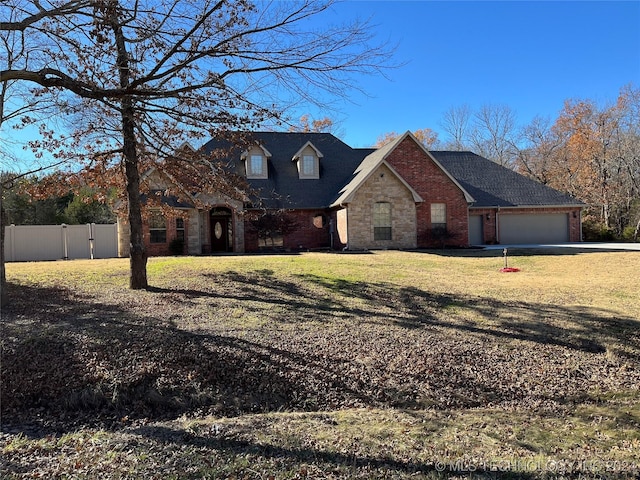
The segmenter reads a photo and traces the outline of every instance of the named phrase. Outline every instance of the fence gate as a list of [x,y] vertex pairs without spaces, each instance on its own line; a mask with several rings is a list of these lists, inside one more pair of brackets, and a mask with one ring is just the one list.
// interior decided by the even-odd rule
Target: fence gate
[[117,224],[87,224],[85,225],[46,225],[18,226],[12,225],[5,227],[5,261],[40,261],[47,260],[109,258],[117,257]]

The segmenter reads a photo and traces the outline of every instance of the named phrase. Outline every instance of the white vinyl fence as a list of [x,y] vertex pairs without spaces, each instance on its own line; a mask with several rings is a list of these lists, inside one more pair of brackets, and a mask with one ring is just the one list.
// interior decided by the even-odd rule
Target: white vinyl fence
[[47,260],[109,258],[117,257],[118,251],[117,224],[88,224],[84,225],[48,225],[18,226],[12,225],[5,227],[5,261],[40,261]]

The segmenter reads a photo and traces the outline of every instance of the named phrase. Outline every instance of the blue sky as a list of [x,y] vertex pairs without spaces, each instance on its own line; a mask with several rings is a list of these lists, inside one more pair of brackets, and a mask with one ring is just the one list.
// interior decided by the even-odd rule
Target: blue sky
[[[640,86],[640,1],[590,1],[554,2],[490,1],[360,1],[352,0],[335,6],[336,18],[372,17],[378,39],[397,43],[396,59],[406,65],[388,72],[389,80],[377,77],[358,77],[358,85],[371,96],[356,95],[336,113],[328,112],[328,116],[338,118],[343,140],[355,147],[371,146],[383,132],[413,130],[427,127],[440,132],[440,140],[445,139],[439,123],[449,107],[468,104],[473,110],[484,104],[506,104],[516,112],[520,124],[526,124],[536,115],[555,117],[567,98],[589,98],[601,102],[614,101],[621,87],[630,82]],[[312,111],[313,116],[323,116],[321,112]]]
[[[398,45],[392,62],[403,66],[387,72],[387,78],[368,76],[354,78],[355,84],[369,95],[348,92],[348,99],[338,99],[340,110],[321,110],[301,105],[298,114],[309,113],[315,118],[330,117],[337,121],[339,136],[352,147],[369,147],[384,132],[430,128],[440,133],[440,140],[447,140],[440,125],[444,113],[450,108],[467,104],[474,110],[485,104],[506,104],[516,112],[519,124],[526,124],[536,115],[555,118],[566,99],[590,98],[602,103],[614,101],[621,87],[629,83],[640,86],[640,1],[496,1],[368,1],[350,0],[335,5],[327,17],[315,19],[320,29],[328,17],[337,23],[355,18],[371,18],[377,40]],[[18,149],[17,153],[29,164],[30,153]],[[12,136],[26,136],[28,132],[14,132]]]

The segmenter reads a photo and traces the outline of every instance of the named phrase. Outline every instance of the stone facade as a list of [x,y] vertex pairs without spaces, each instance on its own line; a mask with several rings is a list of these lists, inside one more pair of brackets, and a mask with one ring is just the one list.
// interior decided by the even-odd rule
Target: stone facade
[[[244,210],[242,201],[232,199],[224,195],[200,195],[197,200],[207,206],[207,209],[194,210],[193,215],[198,217],[198,230],[193,232],[193,236],[190,240],[190,247],[189,254],[195,254],[210,253],[211,231],[210,211],[219,208],[227,209],[231,212],[230,227],[232,230],[232,239],[230,247],[230,251],[238,253],[244,253],[246,247],[245,230],[245,220],[242,214]],[[191,247],[191,242],[193,242],[193,247]]]
[[[376,249],[386,249],[390,248],[407,249],[416,248],[416,206],[411,192],[388,167],[382,164],[366,181],[358,190],[348,205],[346,215],[347,245],[349,249],[358,250],[371,248]],[[373,212],[374,204],[378,202],[387,202],[391,204],[391,217],[392,221],[391,230],[392,240],[375,240],[374,235]],[[344,224],[339,222],[340,227]]]

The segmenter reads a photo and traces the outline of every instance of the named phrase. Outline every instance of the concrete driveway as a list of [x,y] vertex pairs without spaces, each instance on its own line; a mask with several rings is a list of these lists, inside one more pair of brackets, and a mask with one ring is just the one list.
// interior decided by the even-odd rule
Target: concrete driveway
[[615,250],[640,251],[640,243],[625,243],[603,242],[577,242],[575,243],[541,244],[523,244],[501,245],[486,245],[481,247],[487,250],[503,250],[504,248],[511,249],[534,249],[557,248],[591,249],[596,250],[604,250],[608,251]]

